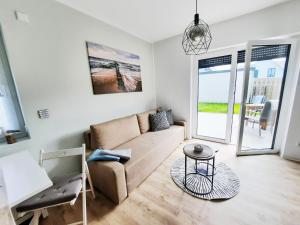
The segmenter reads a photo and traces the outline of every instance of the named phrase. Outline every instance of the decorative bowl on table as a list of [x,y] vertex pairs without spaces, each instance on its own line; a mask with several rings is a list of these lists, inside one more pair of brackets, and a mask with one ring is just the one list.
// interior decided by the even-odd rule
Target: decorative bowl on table
[[194,152],[197,153],[201,153],[203,150],[203,146],[200,144],[198,144],[194,146]]

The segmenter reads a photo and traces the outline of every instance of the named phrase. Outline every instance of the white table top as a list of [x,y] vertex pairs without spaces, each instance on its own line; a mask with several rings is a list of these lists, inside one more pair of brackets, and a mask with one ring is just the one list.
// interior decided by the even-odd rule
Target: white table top
[[0,224],[3,225],[15,225],[15,223],[10,209],[7,202],[6,190],[4,185],[3,174],[2,176],[2,172],[0,169]]
[[10,207],[16,206],[16,205],[29,198],[53,185],[45,170],[41,167],[38,164],[32,157],[28,151],[22,151],[17,153],[13,154],[0,158],[0,170],[2,170],[4,183],[5,185],[7,196],[7,200]]

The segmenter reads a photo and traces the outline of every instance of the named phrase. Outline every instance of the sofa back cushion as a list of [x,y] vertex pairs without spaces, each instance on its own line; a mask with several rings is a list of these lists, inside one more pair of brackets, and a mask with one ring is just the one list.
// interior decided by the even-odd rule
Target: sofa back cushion
[[91,125],[90,130],[91,128],[91,145],[92,149],[102,148],[105,149],[112,149],[122,144],[131,140],[140,135],[140,129],[138,124],[137,115],[133,115],[123,118],[117,119],[110,121],[94,125]]
[[148,132],[150,129],[149,115],[151,114],[155,114],[156,112],[156,110],[155,109],[141,113],[137,114],[138,121],[140,129],[140,131],[142,134]]
[[170,125],[167,118],[166,111],[162,111],[155,114],[152,114],[149,116],[150,124],[151,131],[158,131],[168,129],[170,128]]

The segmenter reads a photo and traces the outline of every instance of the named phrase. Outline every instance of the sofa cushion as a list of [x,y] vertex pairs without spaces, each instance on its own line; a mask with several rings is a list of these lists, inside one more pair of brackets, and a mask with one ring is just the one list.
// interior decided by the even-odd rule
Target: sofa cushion
[[164,111],[153,114],[150,114],[149,116],[151,131],[158,131],[162,130],[167,129],[171,126],[170,125],[168,121],[167,116],[165,111]]
[[155,114],[156,112],[156,110],[154,109],[152,110],[137,114],[138,121],[140,129],[141,134],[148,132],[150,129],[149,115],[151,114]]
[[184,139],[184,127],[180,126],[171,126],[170,129],[160,131],[156,132],[148,132],[126,143],[121,145],[116,148],[117,149],[132,148],[132,155],[131,159],[124,164],[126,176],[128,193],[132,191],[136,187],[145,179],[167,158],[169,154],[173,152],[176,148]]
[[170,109],[166,111],[166,113],[167,119],[170,125],[174,125],[174,121],[172,111],[172,109]]
[[107,149],[112,149],[119,145],[120,145],[129,141],[140,135],[140,130],[137,119],[137,115],[133,115],[123,118],[117,119],[103,123],[97,124],[91,126],[91,145],[92,149],[100,148]]

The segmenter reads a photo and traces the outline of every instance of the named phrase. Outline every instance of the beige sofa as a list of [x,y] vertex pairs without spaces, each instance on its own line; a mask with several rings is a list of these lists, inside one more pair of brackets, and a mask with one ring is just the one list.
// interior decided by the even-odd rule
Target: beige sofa
[[132,191],[166,159],[185,138],[186,132],[186,123],[183,121],[177,122],[168,129],[156,132],[150,132],[149,117],[149,113],[155,113],[154,110],[94,125],[90,126],[90,133],[85,133],[86,145],[92,149],[100,148],[107,149],[132,149],[132,156],[130,160],[124,163],[113,161],[97,161],[89,163],[89,169],[95,188],[102,192],[103,194],[117,204],[123,201],[128,195]]

